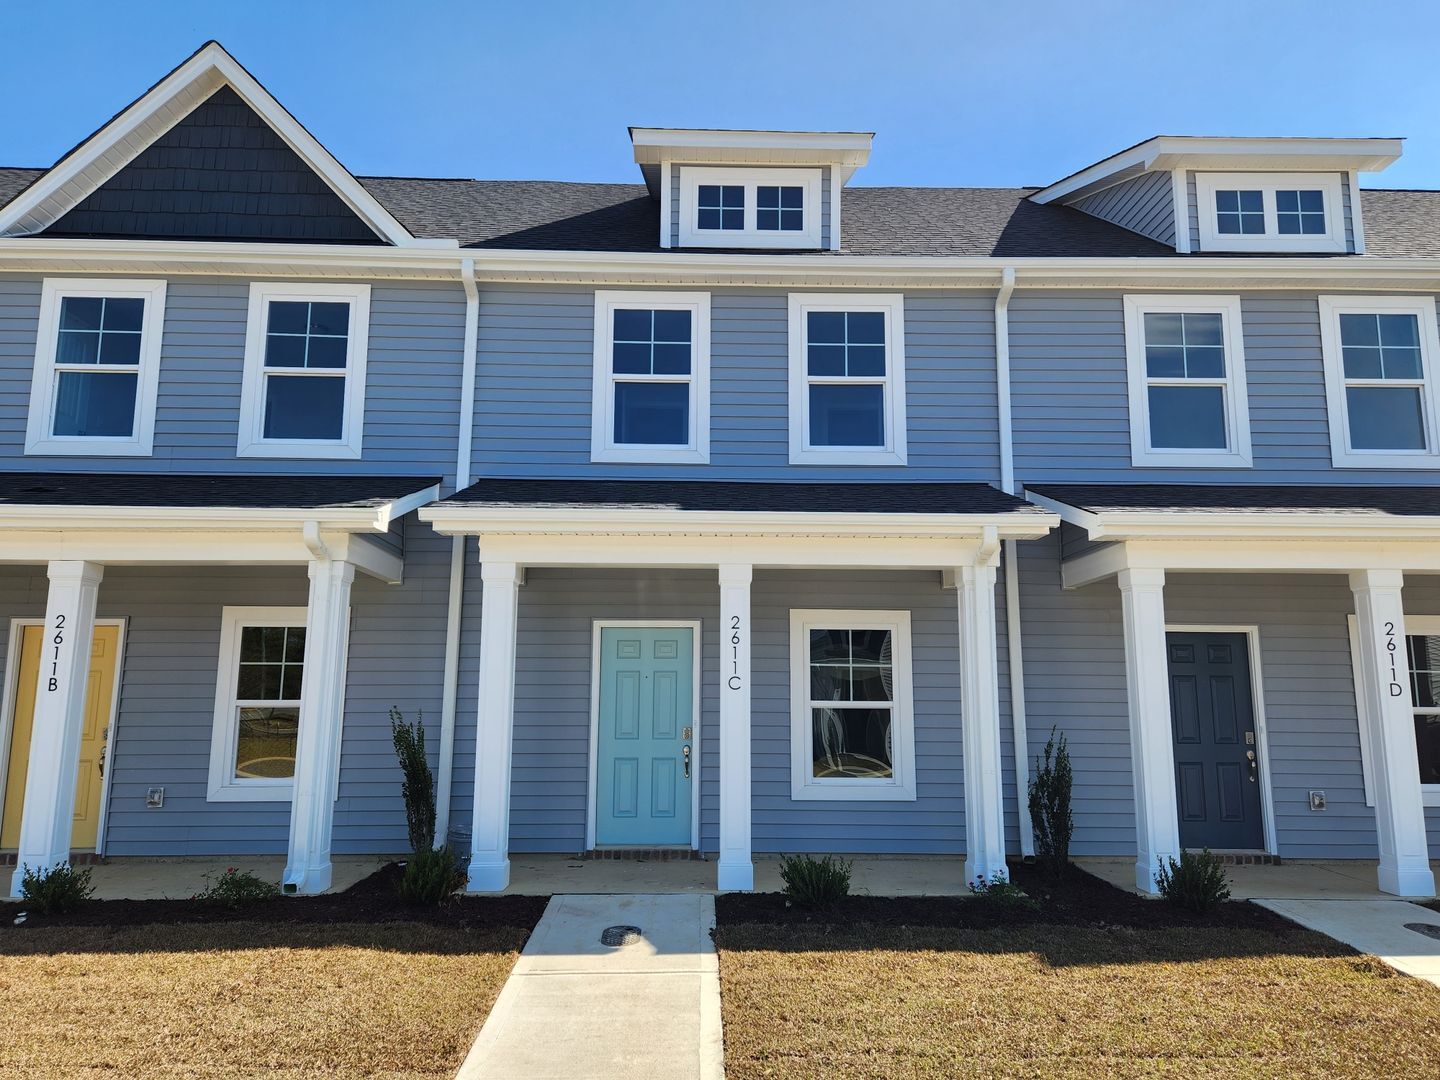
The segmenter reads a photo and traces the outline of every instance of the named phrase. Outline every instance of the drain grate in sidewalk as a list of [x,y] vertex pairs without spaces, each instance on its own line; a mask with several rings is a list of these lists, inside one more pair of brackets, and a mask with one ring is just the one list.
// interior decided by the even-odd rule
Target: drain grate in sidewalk
[[600,939],[601,944],[610,947],[620,947],[637,943],[641,940],[642,934],[640,927],[628,925],[614,925],[603,930]]

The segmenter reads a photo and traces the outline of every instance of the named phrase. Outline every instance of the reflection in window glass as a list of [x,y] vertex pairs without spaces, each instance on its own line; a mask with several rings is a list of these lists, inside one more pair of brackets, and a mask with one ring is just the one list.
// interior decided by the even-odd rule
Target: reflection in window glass
[[293,778],[303,677],[306,629],[302,626],[263,627],[247,626],[241,629],[240,653],[236,685],[237,736],[233,777],[241,779]]
[[1414,720],[1420,771],[1422,784],[1440,785],[1440,635],[1407,635],[1407,641]]
[[1340,313],[1339,324],[1350,448],[1366,450],[1426,450],[1426,423],[1423,400],[1424,377],[1418,317],[1409,313]]
[[1318,190],[1277,190],[1275,194],[1276,204],[1277,232],[1283,235],[1323,235],[1326,231],[1323,193]]
[[262,435],[265,439],[334,441],[343,438],[350,307],[349,302],[273,301],[268,304],[264,362],[263,413]]
[[52,435],[66,437],[106,437],[129,438],[134,434],[140,353],[145,300],[136,298],[68,296],[61,298],[55,359],[56,379]]
[[1265,231],[1263,193],[1258,190],[1216,190],[1215,195],[1217,218],[1216,231],[1223,235],[1262,235]]
[[1223,316],[1217,312],[1145,312],[1143,318],[1150,448],[1226,450],[1228,446],[1226,383],[1227,366],[1225,354]]
[[807,399],[810,445],[829,447],[881,447],[886,444],[885,401],[887,367],[885,313],[879,312],[810,311],[806,313],[806,371],[809,384]]
[[691,442],[692,312],[688,310],[616,308],[613,314],[611,369],[613,379],[613,441],[618,445],[685,446]]
[[812,729],[812,777],[819,779],[854,778],[889,779],[894,777],[892,728],[894,687],[891,631],[887,629],[811,629],[809,644],[810,702]]

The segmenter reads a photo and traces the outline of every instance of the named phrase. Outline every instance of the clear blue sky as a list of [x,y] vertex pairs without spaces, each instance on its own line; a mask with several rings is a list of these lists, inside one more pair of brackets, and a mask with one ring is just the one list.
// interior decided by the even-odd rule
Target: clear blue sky
[[1071,0],[730,0],[706,4],[668,0],[331,0],[125,0],[10,0],[0,87],[0,165],[48,165],[210,37],[220,40],[355,173],[634,182],[626,125],[870,130],[877,133],[871,162],[855,184],[1008,185],[1047,182],[1152,134],[1409,136],[1404,158],[1367,186],[1440,188],[1440,4],[1418,0]]

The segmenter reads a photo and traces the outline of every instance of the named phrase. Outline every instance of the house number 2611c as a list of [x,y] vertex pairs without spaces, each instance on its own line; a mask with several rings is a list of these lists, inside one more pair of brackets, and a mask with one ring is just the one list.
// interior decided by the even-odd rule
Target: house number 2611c
[[1394,697],[1402,696],[1406,690],[1400,681],[1397,669],[1398,644],[1396,639],[1395,624],[1388,620],[1384,625],[1384,647],[1389,666],[1389,696]]
[[732,648],[732,673],[727,680],[727,687],[732,690],[738,690],[742,688],[742,680],[739,674],[738,657],[742,640],[740,615],[732,616],[730,628],[731,632],[730,641]]
[[62,648],[66,641],[65,626],[65,614],[57,614],[54,634],[52,638],[53,651],[52,658],[52,670],[47,682],[47,692],[58,692],[58,662],[60,658]]

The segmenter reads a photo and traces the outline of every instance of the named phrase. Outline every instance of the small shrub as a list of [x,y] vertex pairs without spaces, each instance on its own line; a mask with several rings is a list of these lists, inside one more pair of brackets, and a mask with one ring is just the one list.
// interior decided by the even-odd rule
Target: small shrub
[[780,874],[784,887],[783,891],[790,901],[802,907],[813,909],[826,909],[850,894],[852,861],[829,855],[817,859],[809,855],[783,856],[780,862]]
[[434,846],[436,821],[436,796],[434,778],[427,761],[422,714],[417,713],[417,720],[413,725],[407,722],[398,708],[392,707],[389,714],[392,726],[392,740],[403,775],[401,793],[406,809],[408,835],[412,850],[417,853],[431,850]]
[[397,887],[400,896],[405,902],[420,905],[435,905],[443,902],[466,885],[466,862],[448,847],[415,852],[405,864],[402,875]]
[[73,911],[94,894],[90,868],[79,869],[67,863],[61,863],[49,869],[31,867],[27,864],[23,869],[21,896],[27,905],[44,914],[63,913]]
[[210,882],[207,887],[193,898],[198,901],[216,904],[234,910],[243,909],[276,897],[280,895],[279,887],[273,883],[260,878],[250,871],[241,871],[231,866],[217,879]]
[[1041,758],[1037,759],[1035,775],[1030,784],[1028,800],[1038,857],[1054,876],[1062,876],[1069,867],[1069,850],[1074,827],[1071,803],[1073,776],[1065,736],[1054,727]]
[[1157,875],[1157,886],[1162,897],[1171,902],[1197,913],[1208,912],[1230,898],[1229,882],[1222,861],[1207,849],[1199,853],[1181,851],[1179,859],[1161,860]]
[[972,895],[978,899],[997,906],[1035,910],[1039,910],[1040,904],[1023,891],[1020,886],[1009,880],[1004,873],[997,871],[988,880],[978,876],[969,886]]

